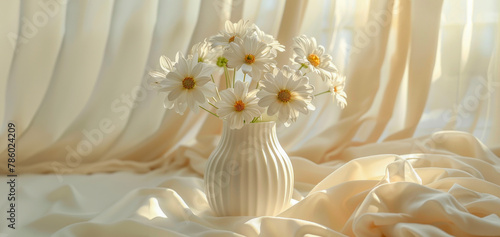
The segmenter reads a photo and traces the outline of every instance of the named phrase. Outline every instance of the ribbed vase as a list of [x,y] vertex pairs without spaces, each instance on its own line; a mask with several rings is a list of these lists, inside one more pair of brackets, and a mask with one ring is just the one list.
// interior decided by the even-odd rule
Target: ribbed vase
[[205,190],[209,204],[214,212],[220,216],[254,216],[273,215],[277,214],[289,206],[293,190],[294,180],[292,165],[287,155],[281,146],[276,135],[276,126],[274,122],[252,123],[244,125],[242,129],[230,129],[228,123],[224,122],[223,132],[220,142],[209,158],[205,171]]

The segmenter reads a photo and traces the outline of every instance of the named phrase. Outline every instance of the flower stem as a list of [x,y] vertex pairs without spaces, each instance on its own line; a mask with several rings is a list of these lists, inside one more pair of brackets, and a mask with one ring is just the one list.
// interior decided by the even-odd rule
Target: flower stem
[[216,92],[216,93],[220,102],[221,98],[221,97],[219,93],[218,87],[215,88]]
[[254,119],[250,122],[252,123],[256,123],[257,121],[260,117],[254,117]]
[[220,117],[216,114],[201,106],[199,106],[200,108],[213,115],[217,117],[218,118]]
[[207,103],[209,104],[216,109],[220,109],[218,107],[213,104],[209,102]]
[[260,79],[259,79],[256,84],[256,89],[259,89]]
[[[219,93],[217,85],[216,84],[215,90],[219,100],[221,100],[221,97]],[[214,81],[213,75],[210,75],[213,83],[215,84],[215,79]]]
[[235,84],[235,78],[236,70],[237,69],[233,68],[233,89]]
[[228,70],[226,65],[224,65],[224,71],[226,84],[226,88],[230,88],[230,84]]
[[328,90],[314,95],[315,97],[323,94],[329,93],[332,91]]
[[243,82],[245,82],[246,78],[246,72],[244,75]]

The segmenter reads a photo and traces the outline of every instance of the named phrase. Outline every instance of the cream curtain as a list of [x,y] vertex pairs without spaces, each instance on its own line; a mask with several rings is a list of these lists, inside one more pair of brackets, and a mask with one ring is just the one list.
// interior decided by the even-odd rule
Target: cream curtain
[[[452,129],[472,133],[498,155],[500,151],[499,96],[499,3],[493,0],[468,1],[259,1],[78,1],[2,1],[1,45],[2,49],[0,75],[2,93],[0,115],[4,119],[0,132],[5,138],[7,121],[16,123],[20,150],[18,163],[24,172],[43,173],[55,172],[88,173],[127,170],[142,172],[171,165],[179,146],[192,143],[195,138],[205,144],[221,132],[221,122],[202,113],[181,116],[162,108],[162,98],[148,84],[148,71],[158,68],[158,57],[163,54],[172,57],[177,51],[186,52],[190,46],[217,32],[226,20],[248,19],[289,46],[292,36],[304,34],[316,37],[333,56],[335,63],[347,77],[348,107],[342,111],[325,98],[318,97],[318,110],[287,129],[278,129],[282,144],[291,155],[301,156],[316,162],[355,158],[344,154],[348,149],[376,142],[391,141],[431,134],[436,131]],[[280,63],[287,63],[288,55],[280,55]],[[0,149],[6,155],[6,146],[3,142]]]
[[[107,0],[18,0],[0,2],[0,136],[0,155],[7,157],[7,123],[16,125],[17,169],[19,175],[19,230],[8,230],[2,222],[0,232],[20,236],[233,236],[445,236],[496,236],[500,231],[500,3],[496,0],[299,0],[295,1],[193,0],[180,1],[172,0],[117,1]],[[337,108],[328,96],[316,98],[317,111],[302,117],[289,128],[278,127],[279,140],[293,162],[296,182],[292,206],[276,217],[214,217],[203,193],[203,175],[205,162],[220,137],[223,122],[204,113],[179,115],[163,108],[163,97],[150,88],[148,71],[159,70],[158,60],[161,54],[172,58],[178,50],[185,53],[192,45],[221,30],[226,20],[248,19],[289,47],[292,37],[302,34],[316,37],[333,57],[333,61],[347,77],[348,107],[343,110]],[[283,54],[278,57],[279,64],[287,63],[289,55]],[[8,168],[5,164],[0,166],[4,183]],[[3,199],[1,206],[5,209],[10,204]]]

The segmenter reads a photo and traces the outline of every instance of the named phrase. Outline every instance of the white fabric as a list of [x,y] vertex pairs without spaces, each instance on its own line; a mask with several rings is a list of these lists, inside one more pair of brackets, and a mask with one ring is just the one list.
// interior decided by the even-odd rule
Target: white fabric
[[[500,158],[500,3],[495,0],[387,0],[287,1],[199,0],[177,1],[173,0],[123,1],[101,0],[0,1],[0,95],[1,139],[7,139],[7,122],[14,122],[17,128],[18,206],[18,230],[8,230],[2,212],[0,232],[20,236],[177,236],[295,236],[310,235],[405,236],[454,235],[461,236],[500,236]],[[204,113],[179,115],[163,108],[163,98],[148,86],[148,71],[159,69],[158,58],[163,54],[172,58],[178,50],[186,53],[191,45],[219,31],[227,18],[235,21],[241,18],[250,20],[289,47],[293,36],[304,34],[316,37],[333,57],[333,61],[347,77],[348,108],[341,111],[326,97],[318,97],[317,110],[288,128],[280,127],[278,133],[281,143],[292,159],[296,175],[294,205],[275,217],[214,217],[205,200],[202,179],[205,160],[218,142],[223,122]],[[7,157],[7,142],[0,142],[0,157]],[[0,205],[4,211],[8,204],[3,195],[5,187],[1,191]],[[281,64],[288,62],[288,56],[282,53],[277,60]],[[0,165],[4,183],[7,164]]]
[[[292,200],[294,205],[276,216],[246,217],[216,217],[208,205],[205,195],[202,174],[207,152],[186,150],[183,157],[189,165],[171,172],[155,171],[144,174],[121,172],[109,174],[77,175],[23,175],[18,180],[18,225],[23,227],[14,231],[3,230],[11,236],[210,236],[470,236],[499,236],[500,229],[500,160],[471,135],[457,132],[447,132],[414,140],[407,140],[380,144],[379,152],[392,150],[396,153],[406,153],[412,150],[411,143],[425,144],[425,154],[392,155],[388,154],[367,156],[346,162],[330,162],[318,165],[302,157],[291,157],[296,177],[295,192]],[[349,150],[351,156],[367,150],[373,150],[373,144]]]

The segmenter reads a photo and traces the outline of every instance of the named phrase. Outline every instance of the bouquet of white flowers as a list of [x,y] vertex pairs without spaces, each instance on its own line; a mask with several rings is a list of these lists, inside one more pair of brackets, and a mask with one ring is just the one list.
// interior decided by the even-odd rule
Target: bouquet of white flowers
[[[177,53],[174,61],[164,56],[160,56],[160,65],[163,72],[153,71],[149,73],[155,79],[154,84],[160,92],[165,92],[166,96],[164,104],[166,108],[172,109],[181,114],[188,108],[196,112],[199,107],[215,116],[227,121],[232,129],[239,129],[246,124],[274,120],[287,126],[296,121],[300,113],[305,114],[314,109],[313,101],[316,95],[331,94],[341,108],[346,107],[346,95],[344,91],[345,77],[340,74],[333,63],[330,55],[326,54],[323,46],[317,44],[316,39],[304,35],[294,38],[293,53],[290,65],[285,65],[281,69],[277,68],[275,59],[278,53],[285,51],[285,47],[271,36],[260,30],[255,24],[251,24],[247,21],[241,20],[237,23],[226,22],[225,30],[193,46],[189,55],[185,56],[181,53]],[[310,82],[310,78],[319,78],[328,85],[328,90],[313,95],[314,88]],[[217,86],[222,73],[226,85],[222,88]]]

